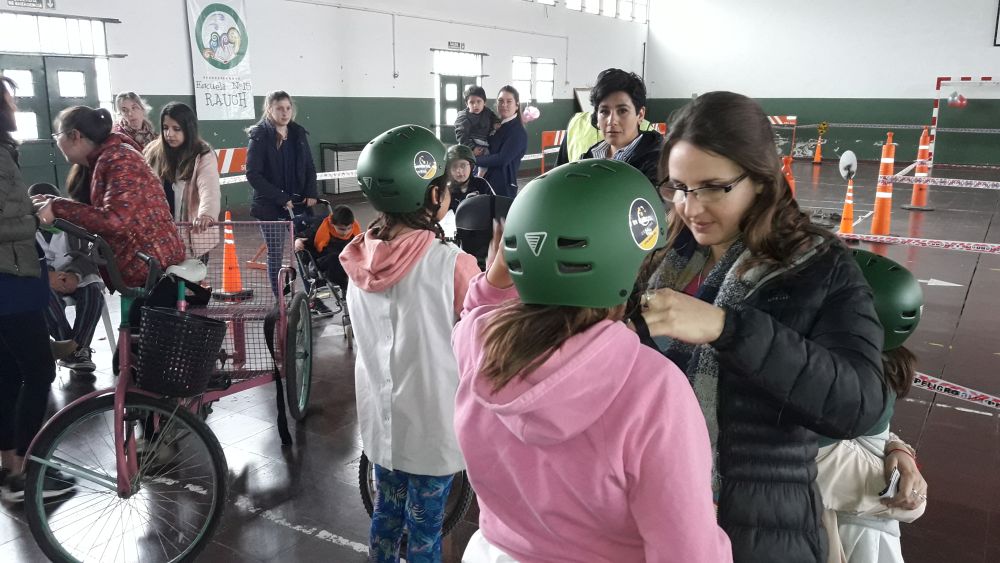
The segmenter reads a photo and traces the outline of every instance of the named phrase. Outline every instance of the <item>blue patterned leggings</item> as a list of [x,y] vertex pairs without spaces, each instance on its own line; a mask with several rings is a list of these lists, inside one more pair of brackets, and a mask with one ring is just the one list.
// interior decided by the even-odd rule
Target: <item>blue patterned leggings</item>
[[397,470],[391,471],[376,464],[374,468],[377,485],[377,491],[370,533],[370,561],[377,563],[395,563],[399,561],[399,547],[404,529],[408,533],[406,556],[407,563],[437,563],[441,561],[442,526],[446,503],[454,476],[439,477],[416,475]]

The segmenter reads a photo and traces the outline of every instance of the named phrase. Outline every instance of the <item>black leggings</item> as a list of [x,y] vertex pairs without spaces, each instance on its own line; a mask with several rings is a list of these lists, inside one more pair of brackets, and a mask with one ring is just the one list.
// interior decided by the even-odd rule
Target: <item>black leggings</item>
[[44,421],[50,389],[56,374],[54,362],[49,343],[49,335],[43,311],[34,311],[0,316],[0,450],[16,449],[17,455],[23,456]]

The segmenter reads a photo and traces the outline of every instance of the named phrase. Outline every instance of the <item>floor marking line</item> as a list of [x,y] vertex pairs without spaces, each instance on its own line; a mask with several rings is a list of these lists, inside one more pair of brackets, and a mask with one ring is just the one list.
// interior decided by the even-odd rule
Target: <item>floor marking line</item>
[[344,538],[326,530],[311,526],[296,525],[290,522],[278,513],[268,509],[264,509],[254,506],[251,500],[245,496],[239,494],[233,504],[238,508],[269,521],[297,532],[331,543],[350,548],[359,553],[368,554],[370,546]]

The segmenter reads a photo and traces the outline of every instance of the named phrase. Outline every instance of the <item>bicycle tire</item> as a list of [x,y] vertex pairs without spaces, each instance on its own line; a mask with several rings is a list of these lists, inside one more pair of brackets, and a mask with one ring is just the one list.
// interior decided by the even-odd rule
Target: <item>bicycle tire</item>
[[[466,472],[464,471],[455,474],[446,504],[445,513],[442,525],[442,537],[447,536],[462,519],[470,507],[475,495]],[[374,464],[367,458],[366,454],[362,452],[359,465],[359,484],[361,499],[370,518],[373,514],[375,493]]]
[[295,293],[288,310],[284,356],[284,373],[287,401],[292,417],[300,422],[306,418],[311,387],[312,365],[312,340],[311,319],[308,301],[304,293]]
[[[166,416],[157,420],[158,428],[150,443],[150,453],[142,453],[139,462],[140,473],[136,477],[139,486],[129,498],[122,498],[116,492],[101,488],[96,478],[89,482],[77,477],[77,491],[74,495],[56,499],[51,505],[43,496],[44,465],[34,459],[64,458],[79,459],[71,452],[87,453],[73,440],[84,440],[93,456],[95,467],[80,464],[95,474],[107,464],[114,468],[113,421],[114,396],[106,395],[72,406],[39,434],[27,468],[24,507],[30,530],[40,548],[50,560],[61,563],[91,561],[90,557],[81,556],[54,536],[62,531],[53,529],[54,516],[65,510],[64,519],[71,521],[63,528],[75,525],[87,532],[92,547],[98,539],[92,535],[103,533],[114,518],[110,510],[121,508],[133,499],[137,499],[131,510],[140,516],[135,505],[145,510],[157,499],[164,499],[173,509],[167,513],[156,513],[150,509],[146,524],[156,527],[198,512],[198,503],[184,501],[196,494],[206,501],[202,524],[189,532],[183,527],[173,529],[169,536],[154,532],[165,557],[160,558],[145,551],[140,555],[140,540],[147,542],[148,538],[136,535],[135,560],[144,562],[192,562],[210,541],[221,520],[227,498],[228,468],[221,445],[208,426],[192,413],[169,402],[130,392],[124,401],[129,420],[146,427],[153,416]],[[202,476],[193,476],[178,469],[178,465],[194,457],[201,443],[211,465]],[[89,507],[106,519],[103,525],[95,521],[89,525],[82,511]],[[169,447],[179,453],[166,462],[159,460],[159,447]],[[168,544],[180,543],[175,557],[166,553],[165,538]],[[121,536],[123,545],[131,529],[116,535],[113,522],[109,534]],[[115,481],[117,474],[115,470],[106,470],[105,478]],[[100,510],[98,503],[108,500],[107,508]],[[85,486],[88,482],[94,492],[86,492]],[[186,458],[176,461],[181,451]],[[101,436],[100,431],[106,429],[109,435]],[[214,491],[204,493],[210,485]],[[96,560],[104,559],[103,551]],[[201,467],[205,463],[199,462],[194,467]],[[129,559],[126,548],[124,559]]]

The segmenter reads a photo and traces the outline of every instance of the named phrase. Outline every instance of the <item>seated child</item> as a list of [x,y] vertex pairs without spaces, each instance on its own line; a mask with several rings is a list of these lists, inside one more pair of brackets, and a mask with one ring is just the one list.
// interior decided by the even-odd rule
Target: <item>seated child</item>
[[[313,258],[317,267],[330,282],[339,286],[346,296],[348,279],[339,259],[340,254],[350,241],[362,232],[352,209],[344,204],[334,207],[331,213],[305,230],[301,238],[296,238],[295,251],[307,251]],[[317,299],[313,299],[318,303],[310,303],[310,307],[319,312],[327,307]]]
[[500,122],[499,118],[493,111],[486,107],[486,92],[481,86],[472,85],[466,89],[465,100],[467,109],[459,112],[455,122],[455,130],[457,142],[472,149],[476,156],[481,156],[489,154],[489,145],[488,138]]
[[[57,341],[65,341],[68,345],[53,348],[62,351],[58,356],[59,364],[76,372],[92,372],[96,367],[91,358],[92,352],[90,345],[103,310],[104,288],[97,267],[90,259],[80,254],[83,250],[83,242],[64,233],[43,229],[36,232],[36,240],[44,252],[49,269],[50,289],[50,301],[45,316],[50,335]],[[57,187],[47,183],[38,183],[29,187],[29,196],[44,195],[61,196]],[[75,316],[73,327],[69,325],[65,312],[66,302],[64,297],[71,297],[75,302]]]

